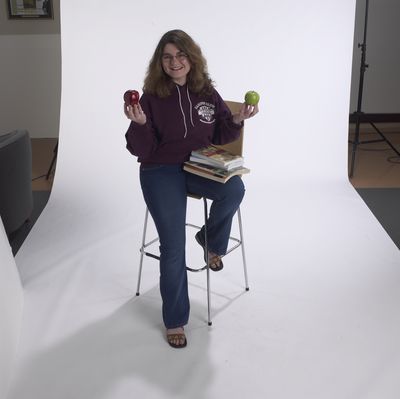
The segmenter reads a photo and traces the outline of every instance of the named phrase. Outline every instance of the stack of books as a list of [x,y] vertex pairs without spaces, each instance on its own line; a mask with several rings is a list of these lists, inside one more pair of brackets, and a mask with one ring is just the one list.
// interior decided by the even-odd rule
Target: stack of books
[[213,146],[210,146],[191,152],[190,160],[184,163],[184,170],[191,173],[219,182],[224,183],[232,177],[236,175],[242,175],[250,172],[251,171],[243,166],[244,161],[243,156],[235,155],[223,149]]

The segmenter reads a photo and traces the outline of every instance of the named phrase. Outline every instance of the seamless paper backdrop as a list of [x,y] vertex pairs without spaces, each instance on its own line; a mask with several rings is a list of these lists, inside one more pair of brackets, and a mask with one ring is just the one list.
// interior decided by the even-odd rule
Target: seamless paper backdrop
[[140,231],[144,206],[138,181],[138,164],[125,148],[124,134],[129,124],[122,111],[122,95],[127,88],[141,89],[148,62],[160,37],[167,30],[177,28],[187,31],[200,45],[209,63],[209,71],[224,99],[241,101],[246,91],[252,89],[261,93],[260,114],[245,125],[245,163],[253,172],[245,178],[248,193],[244,206],[252,205],[255,220],[263,210],[253,205],[253,201],[260,201],[272,209],[274,193],[280,196],[277,190],[268,190],[268,184],[288,182],[297,186],[289,195],[310,185],[340,182],[347,186],[347,141],[352,39],[354,24],[354,2],[321,2],[310,0],[298,4],[291,1],[271,2],[257,0],[245,7],[240,1],[226,2],[205,1],[188,10],[178,1],[165,2],[153,1],[139,3],[120,0],[111,6],[105,2],[61,2],[63,60],[60,141],[56,179],[51,202],[60,206],[64,215],[70,215],[67,237],[75,238],[83,220],[87,220],[82,247],[124,228]]
[[23,308],[23,290],[13,256],[3,224],[0,217],[0,323],[1,327],[0,332],[0,398],[5,397],[8,390],[13,368],[16,362],[15,360],[19,341]]
[[[56,398],[126,398],[134,394],[149,398],[237,398],[254,391],[254,397],[289,398],[391,398],[400,389],[397,377],[400,328],[398,250],[347,181],[347,138],[355,0],[262,1],[205,1],[187,4],[180,1],[86,1],[61,1],[62,87],[60,141],[56,177],[50,201],[16,258],[25,290],[25,309],[19,361],[9,399]],[[191,321],[187,328],[189,347],[177,355],[163,341],[156,261],[146,260],[140,298],[134,296],[144,210],[144,204],[139,186],[137,161],[126,151],[124,134],[129,124],[123,113],[122,95],[127,88],[140,89],[149,59],[162,33],[175,27],[187,31],[201,46],[220,94],[226,99],[240,101],[248,89],[261,93],[260,114],[245,124],[245,163],[253,172],[244,177],[247,191],[242,207],[251,291],[243,295],[240,253],[230,255],[223,273],[212,275],[213,327],[208,329],[205,322],[205,274],[190,275]],[[190,204],[187,218],[201,220],[201,204]],[[188,254],[196,245],[192,236],[188,235]]]
[[209,64],[209,71],[223,97],[231,100],[242,101],[246,90],[257,90],[261,95],[261,114],[246,124],[246,148],[247,162],[257,177],[273,179],[345,179],[346,162],[350,76],[349,62],[351,58],[354,12],[354,2],[320,2],[309,0],[299,3],[288,1],[276,2],[254,1],[246,8],[240,1],[222,2],[203,1],[188,11],[178,1],[164,2],[157,1],[137,2],[119,0],[111,7],[105,2],[71,2],[62,5],[62,41],[63,65],[61,139],[62,149],[59,160],[58,181],[63,181],[66,175],[110,178],[118,175],[123,184],[131,177],[134,164],[124,150],[124,136],[128,123],[122,112],[122,94],[128,88],[141,89],[148,62],[161,35],[167,30],[177,28],[185,30],[200,44]]

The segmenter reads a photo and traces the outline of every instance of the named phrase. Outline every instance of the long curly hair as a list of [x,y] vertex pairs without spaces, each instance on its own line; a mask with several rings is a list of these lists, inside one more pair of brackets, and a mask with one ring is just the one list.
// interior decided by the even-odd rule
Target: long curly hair
[[187,83],[190,90],[197,94],[211,95],[214,86],[207,70],[207,63],[202,53],[200,48],[188,34],[181,30],[172,30],[165,33],[160,40],[150,61],[144,82],[143,91],[157,96],[163,98],[171,94],[171,90],[174,86],[173,82],[169,76],[165,73],[162,67],[162,57],[165,46],[169,43],[174,44],[178,49],[186,54],[190,63],[191,68],[187,76]]

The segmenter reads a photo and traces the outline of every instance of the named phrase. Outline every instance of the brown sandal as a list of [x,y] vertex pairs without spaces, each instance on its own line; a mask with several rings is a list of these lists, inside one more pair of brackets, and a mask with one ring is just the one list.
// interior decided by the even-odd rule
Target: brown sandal
[[[213,256],[209,256],[208,265],[211,270],[216,272],[222,270],[224,266],[222,261],[222,257],[218,255],[214,254]],[[198,244],[203,248],[204,254],[204,259],[206,263],[207,261],[207,256],[205,248],[205,244],[201,236],[200,232],[198,232],[195,236],[195,238]]]
[[170,346],[174,348],[183,348],[187,346],[187,340],[184,332],[182,333],[172,333],[168,334],[167,332],[167,341]]
[[209,257],[209,266],[212,271],[218,271],[222,270],[223,266],[221,256],[217,255],[213,255],[215,256]]

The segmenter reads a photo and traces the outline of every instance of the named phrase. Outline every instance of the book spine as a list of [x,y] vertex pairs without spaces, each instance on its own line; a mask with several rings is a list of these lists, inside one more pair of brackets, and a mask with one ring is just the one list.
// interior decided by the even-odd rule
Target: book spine
[[190,161],[191,161],[208,165],[220,168],[222,169],[229,170],[239,167],[243,165],[243,158],[239,160],[237,159],[227,162],[223,163],[217,160],[215,160],[211,158],[204,158],[198,157],[194,154],[193,153],[190,157]]
[[191,166],[185,165],[184,168],[184,170],[188,172],[208,179],[222,183],[225,183],[226,180],[218,175],[213,173],[211,173],[204,171],[198,170],[200,169],[192,168]]
[[195,162],[200,162],[200,160],[204,160],[204,163],[209,162],[209,164],[218,166],[226,168],[233,164],[239,166],[243,164],[243,157],[238,155],[236,156],[227,152],[223,150],[212,147],[207,148],[202,150],[192,151],[191,156]]

